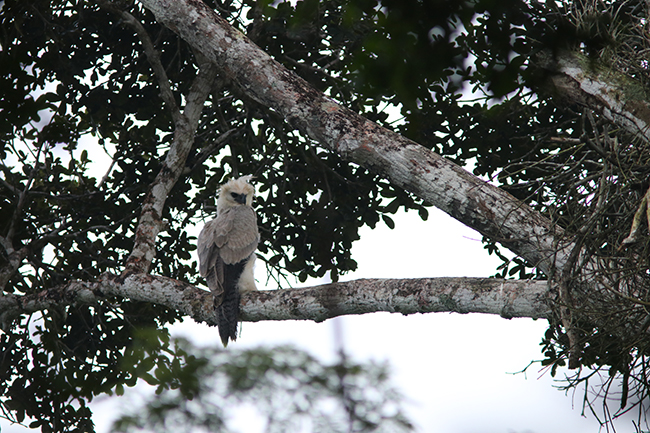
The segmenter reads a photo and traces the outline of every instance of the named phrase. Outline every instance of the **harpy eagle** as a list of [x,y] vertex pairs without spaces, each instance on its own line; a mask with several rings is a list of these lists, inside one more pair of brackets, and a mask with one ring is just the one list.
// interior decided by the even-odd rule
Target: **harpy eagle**
[[219,333],[225,348],[230,340],[236,340],[240,298],[240,292],[257,290],[253,273],[256,249],[260,239],[256,214],[251,205],[255,189],[249,182],[251,175],[230,180],[221,187],[217,204],[217,217],[205,224],[198,237],[197,244],[200,275],[206,278],[207,284],[213,295]]

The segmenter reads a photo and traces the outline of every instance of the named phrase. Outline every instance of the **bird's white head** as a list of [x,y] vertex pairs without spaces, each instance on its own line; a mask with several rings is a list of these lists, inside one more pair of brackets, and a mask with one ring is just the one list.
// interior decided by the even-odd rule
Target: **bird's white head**
[[221,186],[218,200],[217,201],[217,212],[220,213],[235,206],[244,205],[251,206],[255,190],[253,186],[249,182],[253,175],[247,175],[238,178],[229,180],[228,182]]

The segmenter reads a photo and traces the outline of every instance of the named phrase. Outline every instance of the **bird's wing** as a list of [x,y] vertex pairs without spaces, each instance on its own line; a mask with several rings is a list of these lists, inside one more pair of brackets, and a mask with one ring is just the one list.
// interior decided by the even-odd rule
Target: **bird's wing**
[[215,227],[219,225],[216,218],[205,224],[198,237],[197,242],[197,249],[199,260],[199,271],[201,276],[205,277],[214,263],[216,256],[218,256],[218,247],[216,247],[214,235],[215,231]]
[[199,271],[200,275],[206,278],[207,285],[215,297],[221,297],[224,292],[223,281],[224,283],[224,264],[219,254],[219,249],[214,242],[214,232],[215,228],[218,224],[217,219],[213,219],[204,226],[197,239],[197,249],[199,260]]
[[259,234],[256,215],[253,209],[248,206],[237,206],[222,213],[216,218],[206,224],[200,233],[197,242],[197,248],[199,259],[199,269],[200,275],[206,278],[209,287],[216,295],[223,294],[224,272],[224,266],[234,264],[248,258],[255,250],[259,241]]
[[219,223],[216,227],[218,231],[215,238],[215,242],[219,249],[219,253],[225,264],[234,264],[248,258],[256,249],[260,239],[255,211],[250,206],[237,206],[225,212],[216,219]]

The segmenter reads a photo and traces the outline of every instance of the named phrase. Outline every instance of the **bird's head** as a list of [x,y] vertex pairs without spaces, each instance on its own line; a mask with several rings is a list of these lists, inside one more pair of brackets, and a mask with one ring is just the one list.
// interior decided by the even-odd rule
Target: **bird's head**
[[255,190],[253,186],[248,181],[253,177],[250,175],[246,175],[238,178],[229,180],[228,182],[221,186],[219,196],[217,203],[217,211],[220,212],[239,205],[246,205],[251,206]]

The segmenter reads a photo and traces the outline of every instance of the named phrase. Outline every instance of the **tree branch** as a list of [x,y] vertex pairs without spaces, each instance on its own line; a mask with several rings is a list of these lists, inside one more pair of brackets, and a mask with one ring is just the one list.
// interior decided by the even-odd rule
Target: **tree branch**
[[250,97],[277,111],[295,127],[344,158],[389,178],[393,185],[411,192],[462,222],[519,254],[549,275],[554,266],[562,267],[571,246],[559,247],[563,241],[562,230],[546,218],[509,194],[477,178],[453,163],[418,144],[378,125],[337,104],[278,63],[201,2],[193,0],[141,0],[142,4],[153,12],[159,22],[171,29],[220,68],[229,77],[237,81]]
[[223,133],[214,141],[204,148],[195,156],[191,162],[191,166],[184,169],[183,174],[188,174],[197,167],[201,166],[208,158],[220,150],[228,139],[240,131],[236,128],[231,128]]
[[67,225],[63,224],[61,228],[33,242],[28,246],[22,246],[16,250],[14,247],[14,236],[18,220],[22,215],[23,209],[27,202],[27,197],[40,165],[39,161],[43,144],[41,143],[38,148],[34,164],[30,171],[29,176],[22,190],[12,186],[3,180],[3,182],[14,194],[18,195],[17,205],[9,222],[7,231],[5,236],[0,236],[0,246],[5,250],[6,256],[6,264],[0,268],[0,290],[4,290],[7,284],[15,272],[19,269],[22,264],[24,259],[30,254],[35,245],[40,245],[43,241],[52,236],[52,233],[56,234]]
[[550,80],[556,91],[572,102],[585,106],[601,114],[609,120],[617,124],[629,132],[640,137],[650,143],[650,105],[647,100],[647,89],[634,81],[629,77],[610,69],[605,69],[579,54],[566,52],[555,55],[543,52],[534,60],[538,66],[553,73]]
[[[147,273],[155,256],[155,244],[156,238],[163,226],[161,218],[168,195],[182,173],[189,152],[194,142],[194,138],[203,106],[210,92],[216,73],[216,67],[208,62],[203,62],[187,96],[187,102],[182,113],[174,114],[179,110],[174,101],[170,106],[175,126],[174,138],[161,169],[151,186],[149,192],[144,200],[140,218],[136,231],[134,247],[126,262],[125,273]],[[157,74],[162,73],[158,78],[164,99],[167,103],[170,97],[164,89],[171,91],[164,69],[160,64],[157,52],[149,53],[153,46],[146,33],[140,36],[146,49],[149,60]],[[143,26],[131,23],[137,29]]]
[[550,317],[548,285],[546,281],[505,280],[490,278],[425,278],[421,279],[363,279],[329,284],[307,288],[252,292],[242,295],[241,319],[245,321],[278,320],[312,320],[318,322],[342,315],[363,314],[380,311],[405,314],[440,312],[475,313],[497,314],[505,318],[521,317],[542,318]]
[[157,80],[160,90],[160,95],[170,111],[174,122],[177,123],[180,119],[181,113],[171,88],[169,80],[164,67],[160,61],[160,54],[156,49],[144,26],[130,13],[119,8],[107,0],[97,0],[97,2],[102,8],[106,8],[120,17],[123,23],[132,28],[138,36],[147,57],[148,61],[154,72],[154,76]]
[[644,195],[634,216],[629,235],[622,241],[621,249],[624,245],[636,242],[639,238],[640,234],[641,222],[643,215],[646,214],[647,222],[647,227],[650,231],[650,187]]
[[[30,252],[30,248],[24,246],[16,251],[13,247],[9,248],[6,248],[6,250],[11,252],[7,254],[6,262],[5,266],[0,268],[0,290],[4,290],[7,284],[15,272],[19,269],[22,264],[23,260],[27,257]],[[0,237],[1,242],[5,240]]]
[[[362,314],[381,311],[405,314],[437,312],[477,313],[497,314],[505,318],[520,317],[545,318],[550,316],[548,283],[544,281],[531,281],[472,278],[429,278],[425,279],[364,279],[299,289],[287,289],[268,291],[248,292],[242,295],[240,319],[244,321],[281,320],[310,320],[318,322],[341,315]],[[18,316],[58,306],[75,305],[92,305],[100,300],[115,296],[137,301],[150,302],[170,308],[192,317],[196,321],[216,325],[214,305],[211,293],[180,281],[164,277],[144,274],[132,274],[125,277],[105,273],[100,279],[94,282],[75,281],[31,295],[0,294],[0,323],[5,330]]]

